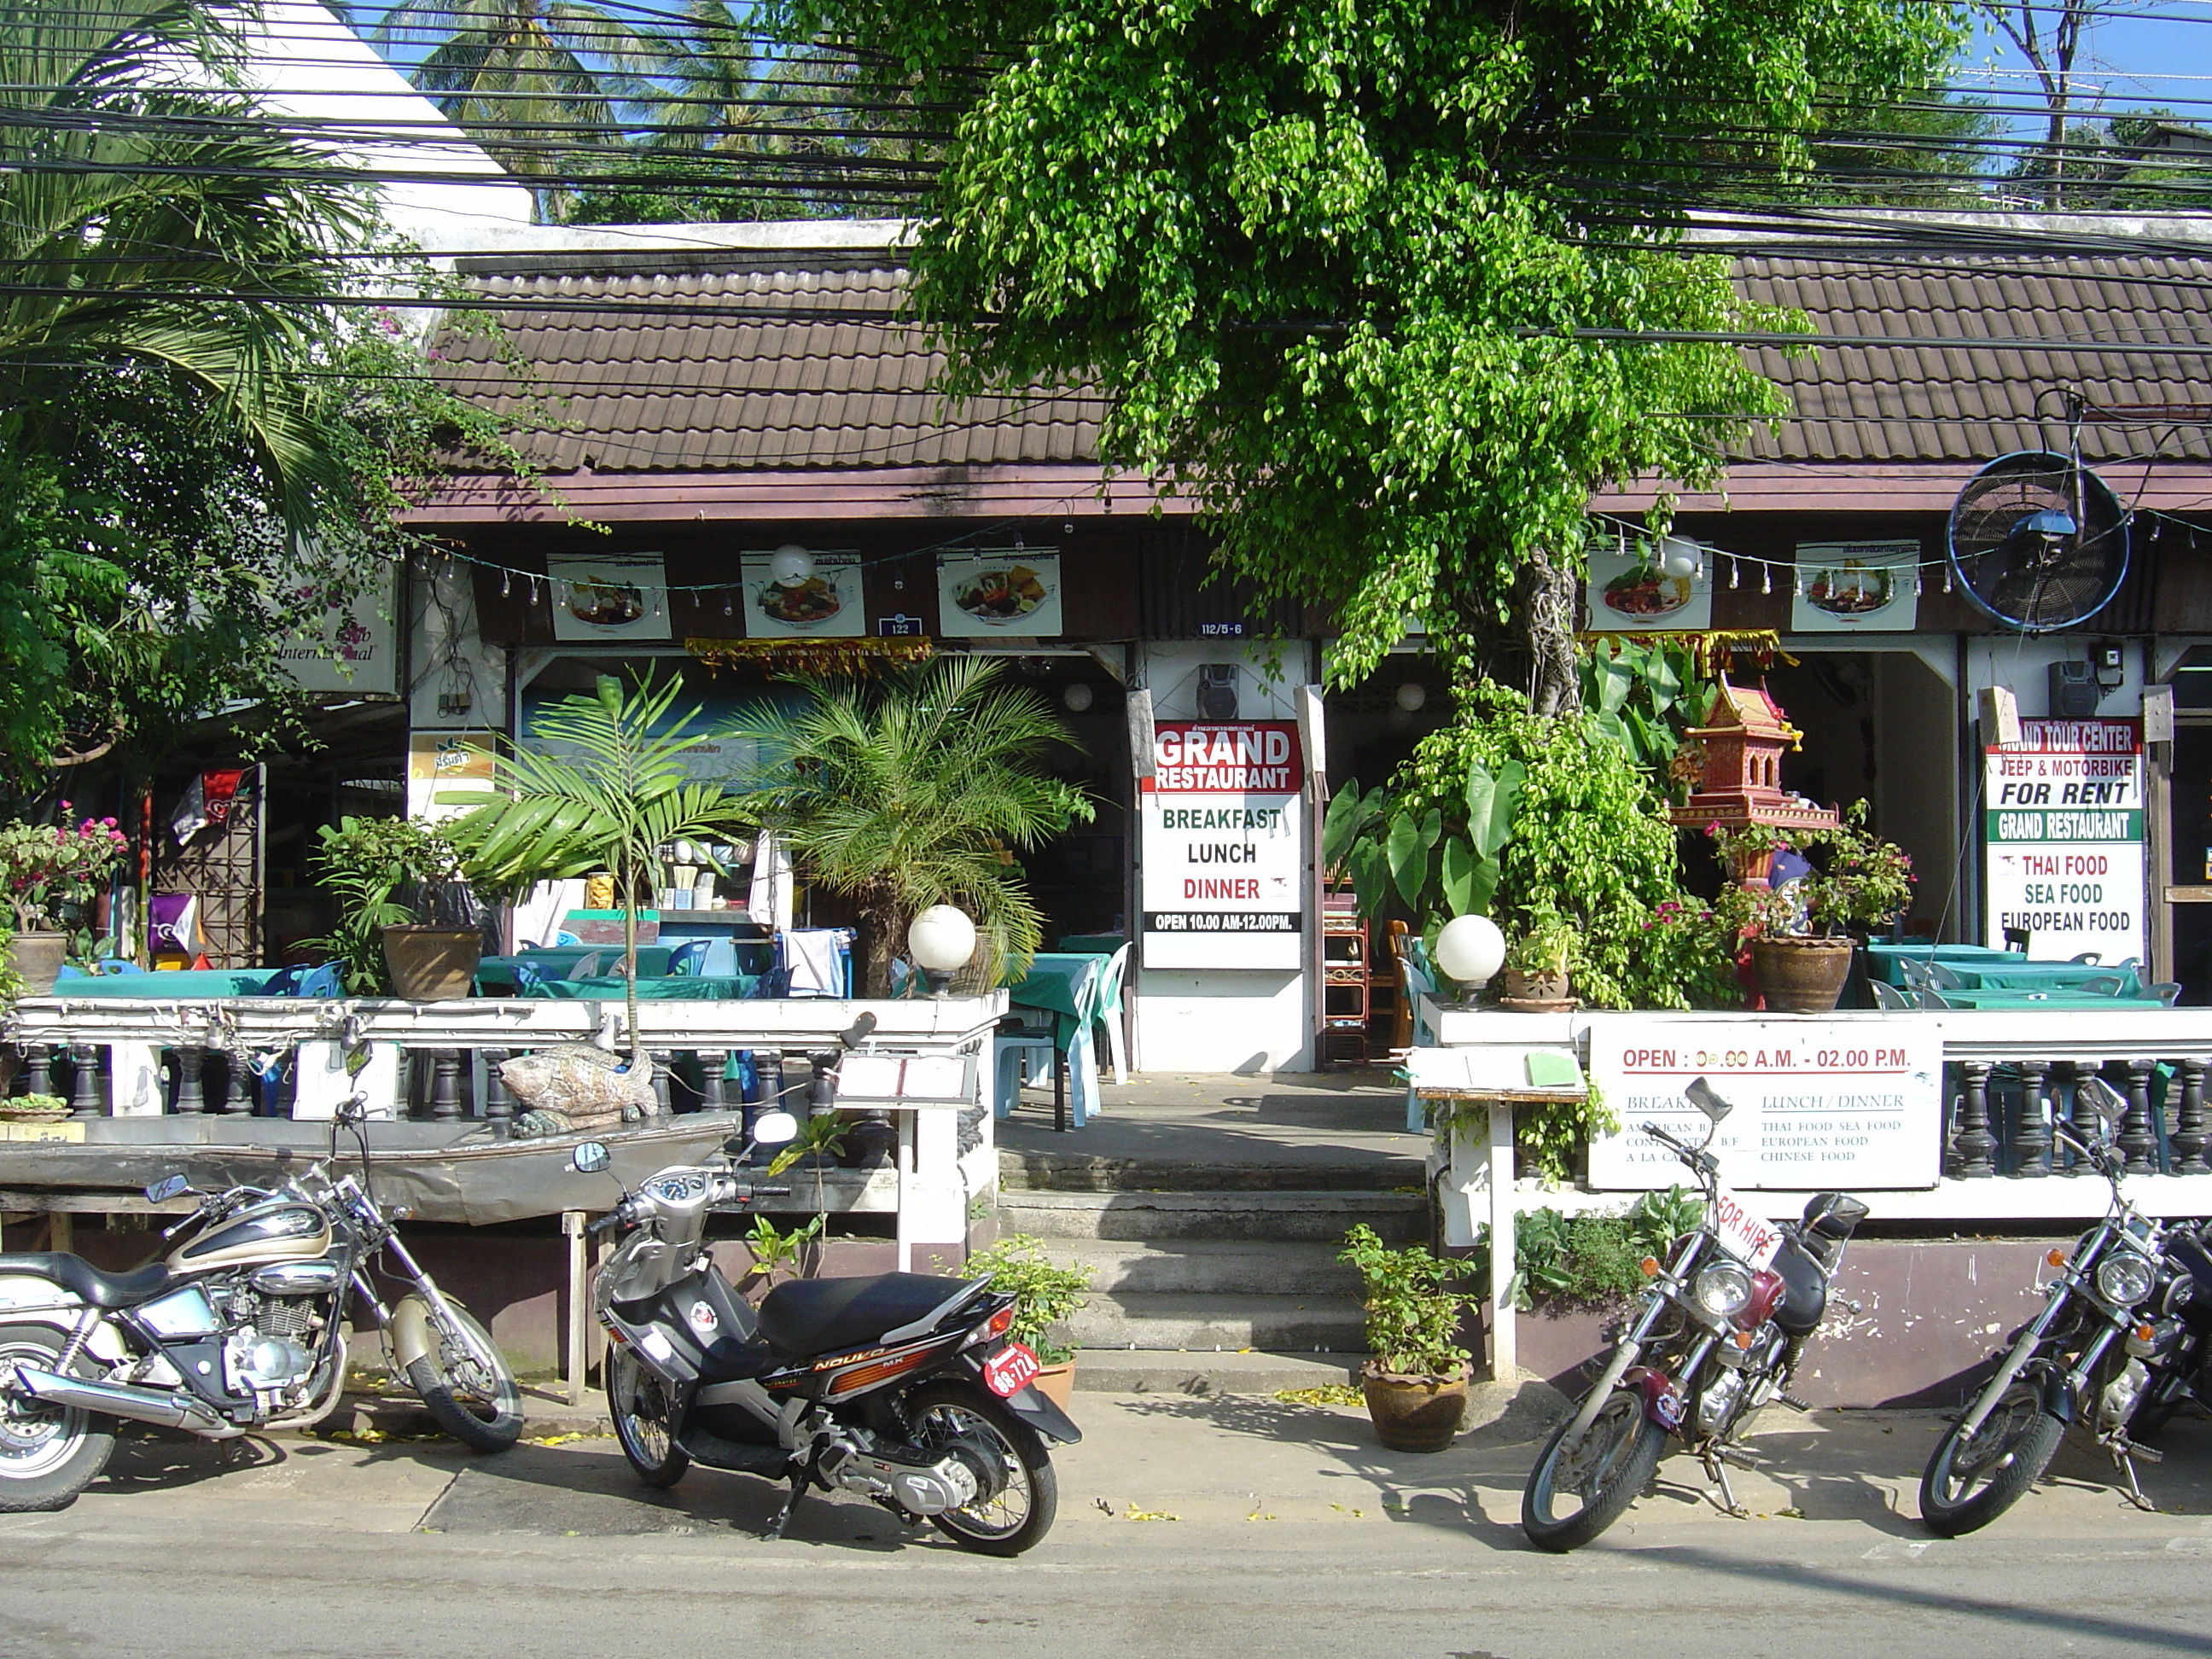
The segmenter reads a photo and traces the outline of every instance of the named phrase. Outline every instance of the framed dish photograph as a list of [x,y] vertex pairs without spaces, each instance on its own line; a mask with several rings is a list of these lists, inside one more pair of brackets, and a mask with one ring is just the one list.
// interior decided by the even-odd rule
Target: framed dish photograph
[[602,556],[554,554],[548,556],[554,637],[557,641],[644,640],[667,641],[671,636],[666,600],[665,557],[658,552]]
[[939,637],[985,638],[1005,635],[1029,637],[1054,637],[1063,633],[1060,559],[1056,551],[1016,549],[939,559]]
[[1915,579],[1922,550],[1917,540],[1857,543],[1800,543],[1796,548],[1796,579],[1790,626],[1791,632],[1913,631],[1918,620]]
[[1656,541],[1630,539],[1625,551],[1616,540],[1595,542],[1588,550],[1587,629],[1596,632],[1700,631],[1711,628],[1712,559],[1707,555],[1697,575],[1670,576],[1662,566]]
[[809,551],[797,572],[776,567],[777,554],[760,550],[742,555],[744,634],[750,638],[854,638],[867,634],[860,556],[856,552]]

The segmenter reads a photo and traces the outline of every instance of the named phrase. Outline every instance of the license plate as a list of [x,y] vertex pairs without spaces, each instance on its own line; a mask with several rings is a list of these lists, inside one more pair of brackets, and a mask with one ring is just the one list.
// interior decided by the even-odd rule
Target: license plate
[[1719,1191],[1710,1218],[1718,1241],[1727,1251],[1755,1270],[1766,1267],[1779,1249],[1784,1237],[1777,1227],[1755,1213],[1732,1191],[1723,1187]]
[[986,1382],[1000,1397],[1010,1397],[1029,1385],[1041,1373],[1042,1366],[1034,1352],[1020,1342],[1009,1341],[1003,1349],[986,1361],[983,1368]]

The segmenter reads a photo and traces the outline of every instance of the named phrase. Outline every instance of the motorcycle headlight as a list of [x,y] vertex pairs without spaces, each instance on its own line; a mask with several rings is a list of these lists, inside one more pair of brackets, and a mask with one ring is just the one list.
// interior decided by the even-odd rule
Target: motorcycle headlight
[[2097,1267],[2096,1276],[2099,1291],[2106,1301],[2118,1308],[2133,1308],[2148,1296],[2155,1281],[2155,1268],[2147,1258],[2131,1251],[2118,1251],[2109,1255]]
[[1741,1311],[1749,1302],[1753,1289],[1751,1275],[1745,1268],[1733,1262],[1718,1262],[1699,1272],[1692,1284],[1692,1297],[1701,1309],[1717,1318],[1728,1319]]

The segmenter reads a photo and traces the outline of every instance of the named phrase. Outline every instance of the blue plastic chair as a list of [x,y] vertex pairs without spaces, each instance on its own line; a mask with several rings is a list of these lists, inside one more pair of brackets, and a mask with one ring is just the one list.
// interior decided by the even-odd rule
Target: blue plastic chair
[[665,976],[696,976],[702,969],[712,942],[704,939],[686,941],[672,948],[665,971]]
[[[1425,945],[1417,936],[1401,935],[1398,939],[1401,994],[1411,1012],[1413,1043],[1417,1047],[1435,1045],[1437,1036],[1423,1012],[1422,995],[1433,1000],[1438,996],[1436,977],[1428,963]],[[1426,1109],[1409,1082],[1407,1091],[1407,1128],[1418,1133],[1426,1128]]]

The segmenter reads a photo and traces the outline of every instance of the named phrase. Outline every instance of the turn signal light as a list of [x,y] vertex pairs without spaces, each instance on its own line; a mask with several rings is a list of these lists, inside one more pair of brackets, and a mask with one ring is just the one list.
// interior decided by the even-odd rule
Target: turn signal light
[[1646,1278],[1656,1278],[1661,1273],[1661,1264],[1656,1257],[1646,1255],[1639,1263],[1640,1271]]
[[2068,1264],[2069,1257],[2068,1253],[2061,1249],[2055,1248],[2047,1252],[2045,1259],[2048,1264],[2054,1268],[2063,1268]]
[[1733,1334],[1732,1339],[1735,1346],[1741,1349],[1747,1351],[1753,1344],[1755,1338],[1754,1333],[1748,1330],[1740,1330]]
[[2141,1324],[2135,1328],[2133,1334],[2138,1343],[2150,1344],[2157,1335],[2154,1327],[2147,1324]]

